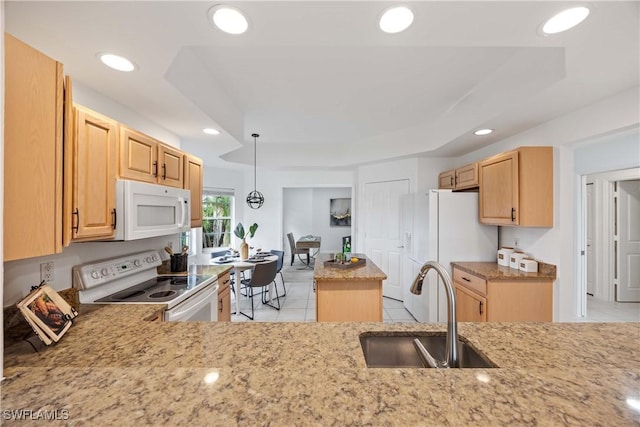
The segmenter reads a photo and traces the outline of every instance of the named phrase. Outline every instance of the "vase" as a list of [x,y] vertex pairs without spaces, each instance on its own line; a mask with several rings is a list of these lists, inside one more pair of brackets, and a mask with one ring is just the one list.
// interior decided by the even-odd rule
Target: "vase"
[[243,240],[240,246],[240,249],[241,259],[244,260],[248,259],[249,251],[249,245],[245,242],[247,241]]

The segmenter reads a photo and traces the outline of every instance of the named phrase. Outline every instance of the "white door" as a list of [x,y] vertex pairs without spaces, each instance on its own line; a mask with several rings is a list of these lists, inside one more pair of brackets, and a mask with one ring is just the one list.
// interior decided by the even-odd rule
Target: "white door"
[[404,243],[403,232],[402,201],[403,197],[409,194],[409,180],[401,180],[378,182],[365,184],[364,200],[365,224],[365,253],[388,277],[383,283],[383,296],[403,301],[403,290],[402,283],[403,275]]
[[594,278],[595,276],[595,266],[594,249],[593,245],[594,241],[595,221],[595,207],[593,189],[593,183],[587,183],[586,188],[587,222],[586,245],[587,279],[587,294],[592,296],[596,295],[596,290]]
[[640,302],[640,180],[618,181],[618,201],[619,205],[618,214],[618,243],[619,247],[618,256],[618,278],[617,301],[626,302]]

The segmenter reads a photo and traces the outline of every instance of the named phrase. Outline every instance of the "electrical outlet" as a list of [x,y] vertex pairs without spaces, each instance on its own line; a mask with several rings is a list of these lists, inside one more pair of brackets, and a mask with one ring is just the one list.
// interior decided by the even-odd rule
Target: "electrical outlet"
[[173,243],[172,241],[168,241],[166,246],[167,246],[171,249],[173,249]]
[[514,246],[517,247],[519,246],[520,239],[517,236],[514,240]]
[[47,283],[51,283],[54,282],[55,277],[54,276],[54,263],[52,260],[51,262],[41,263],[40,266],[40,277],[41,281],[43,281]]

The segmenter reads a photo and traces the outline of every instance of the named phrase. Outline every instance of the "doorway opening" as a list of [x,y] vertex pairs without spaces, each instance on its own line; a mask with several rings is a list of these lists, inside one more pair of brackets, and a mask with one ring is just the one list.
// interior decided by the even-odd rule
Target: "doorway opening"
[[581,229],[582,245],[580,268],[580,314],[582,321],[640,321],[640,168],[601,173],[581,176],[582,192],[581,208],[583,221]]

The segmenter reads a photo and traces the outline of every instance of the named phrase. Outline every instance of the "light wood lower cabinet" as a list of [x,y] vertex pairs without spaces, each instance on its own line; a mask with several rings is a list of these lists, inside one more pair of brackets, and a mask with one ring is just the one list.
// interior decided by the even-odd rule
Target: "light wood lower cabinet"
[[4,251],[4,261],[16,260],[62,252],[62,174],[64,77],[62,64],[52,59],[5,32],[3,52],[5,56],[4,113]]
[[487,322],[486,308],[487,304],[485,298],[462,286],[455,284],[455,290],[457,302],[457,320],[461,322]]
[[323,322],[379,322],[383,321],[382,306],[382,280],[317,280],[316,285],[316,320]]
[[457,320],[462,322],[477,321],[502,322],[520,322],[541,321],[552,322],[553,292],[553,280],[516,280],[487,280],[461,270],[454,267],[453,272],[457,303]]
[[218,294],[218,321],[231,321],[231,312],[230,283],[230,277],[229,273],[226,273],[218,278],[219,287]]

